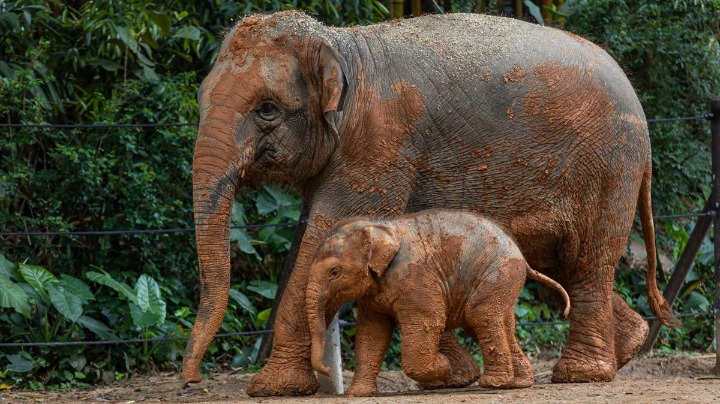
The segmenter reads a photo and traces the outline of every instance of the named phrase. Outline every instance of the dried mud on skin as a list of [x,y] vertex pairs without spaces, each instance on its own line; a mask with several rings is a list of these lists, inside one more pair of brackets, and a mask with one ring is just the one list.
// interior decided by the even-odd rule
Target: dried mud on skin
[[[437,402],[458,403],[468,402],[495,403],[545,403],[568,402],[599,403],[652,403],[662,401],[690,403],[718,402],[720,398],[720,378],[711,376],[710,372],[715,362],[713,355],[677,355],[668,357],[646,357],[635,359],[618,372],[616,379],[611,383],[555,384],[550,382],[553,361],[542,360],[533,362],[535,370],[535,385],[529,389],[509,390],[484,389],[474,385],[464,389],[437,390],[422,392],[417,389],[417,384],[400,372],[382,372],[377,380],[381,396],[366,398],[350,398],[322,394],[304,397],[251,398],[244,392],[252,375],[235,373],[219,373],[186,390],[180,390],[179,375],[175,373],[136,378],[101,387],[61,393],[54,393],[13,391],[0,393],[0,403],[155,403],[159,402],[178,403],[286,402],[319,403],[373,402],[394,403],[433,403]],[[346,389],[352,379],[352,372],[344,372]]]

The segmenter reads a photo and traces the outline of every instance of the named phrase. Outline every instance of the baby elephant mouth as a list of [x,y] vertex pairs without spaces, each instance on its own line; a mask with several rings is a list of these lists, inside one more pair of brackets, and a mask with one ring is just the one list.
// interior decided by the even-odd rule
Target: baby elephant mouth
[[259,147],[256,153],[256,161],[265,160],[275,160],[275,154],[277,153],[277,149],[271,144],[263,142]]

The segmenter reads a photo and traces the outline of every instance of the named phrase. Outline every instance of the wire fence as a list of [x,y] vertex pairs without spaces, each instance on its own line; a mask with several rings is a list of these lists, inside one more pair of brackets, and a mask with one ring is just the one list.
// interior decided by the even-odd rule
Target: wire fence
[[[93,230],[85,231],[52,231],[42,232],[38,231],[24,232],[0,232],[0,236],[74,236],[97,235],[115,235],[136,234],[159,233],[186,233],[195,232],[195,228],[189,227],[187,228],[148,229],[122,230],[101,230],[97,231]],[[241,225],[231,226],[230,229],[243,229],[252,230],[270,227],[290,227],[295,226],[300,223],[306,223],[305,219],[300,221],[275,223],[255,224]]]
[[[0,348],[50,347],[71,346],[95,346],[146,343],[152,343],[182,341],[188,340],[189,336],[172,336],[170,337],[144,338],[89,341],[70,341],[48,342],[27,342],[5,343],[0,342]],[[275,330],[270,329],[263,330],[216,334],[215,339],[233,337],[272,334]],[[550,321],[548,322],[517,322],[516,326],[523,327],[548,326],[569,325],[569,321]],[[715,310],[710,311],[687,313],[676,313],[676,317],[681,318],[693,318],[707,316],[713,316],[719,312]],[[357,326],[355,322],[350,322],[339,320],[339,325],[344,328]],[[657,316],[644,316],[643,320],[656,320]]]
[[[1,231],[0,236],[82,236],[123,235],[157,233],[190,233],[196,231],[192,226],[183,228],[147,229],[113,230],[61,231],[33,231],[17,232]],[[168,337],[106,340],[92,341],[69,341],[0,343],[0,348],[50,347],[82,345],[89,346],[182,341],[190,338],[186,336],[172,336]],[[104,129],[127,128],[158,128],[198,126],[197,122],[185,123],[156,123],[132,124],[0,124],[0,128],[69,129]],[[304,219],[299,221],[231,226],[231,229],[244,229],[251,230],[269,227],[289,227],[308,222]],[[708,211],[653,216],[655,220],[660,220],[709,216],[717,216],[717,210],[706,210]],[[665,118],[655,118],[647,119],[647,123],[681,122],[685,121],[708,120],[713,119],[713,114],[709,113],[700,116]],[[222,338],[271,334],[273,330],[263,330],[216,334],[215,338]],[[516,326],[525,327],[568,325],[569,321],[551,321],[547,322],[518,322]],[[675,315],[680,318],[698,317],[715,315],[720,312],[714,309],[706,312],[680,313]],[[339,325],[343,327],[355,326],[354,322],[340,320]],[[646,316],[644,320],[657,320],[656,316]]]

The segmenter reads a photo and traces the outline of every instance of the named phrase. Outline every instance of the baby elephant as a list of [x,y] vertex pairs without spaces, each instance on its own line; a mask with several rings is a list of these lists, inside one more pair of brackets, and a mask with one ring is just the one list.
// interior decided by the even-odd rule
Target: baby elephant
[[402,334],[402,367],[410,377],[421,383],[449,381],[453,375],[448,358],[439,351],[441,336],[444,330],[462,327],[480,343],[485,367],[478,384],[485,387],[518,388],[531,386],[534,380],[532,368],[515,337],[514,305],[527,276],[559,291],[565,299],[567,316],[570,304],[568,295],[559,284],[530,268],[513,240],[489,219],[464,211],[431,210],[388,220],[350,219],[339,223],[321,244],[312,265],[308,283],[307,306],[312,336],[312,365],[318,372],[328,375],[328,370],[322,363],[326,325],[342,304],[355,299],[359,304],[356,333],[356,371],[349,395],[368,396],[377,394],[376,380],[396,322]]

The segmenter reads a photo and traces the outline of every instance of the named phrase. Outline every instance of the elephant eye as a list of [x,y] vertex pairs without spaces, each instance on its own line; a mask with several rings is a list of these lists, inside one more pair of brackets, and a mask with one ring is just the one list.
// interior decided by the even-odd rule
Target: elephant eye
[[329,273],[329,277],[330,279],[334,279],[338,277],[339,275],[339,268],[337,267],[335,267],[331,269]]
[[281,112],[279,108],[271,101],[264,101],[254,110],[258,117],[266,121],[272,121],[276,119],[280,116]]

